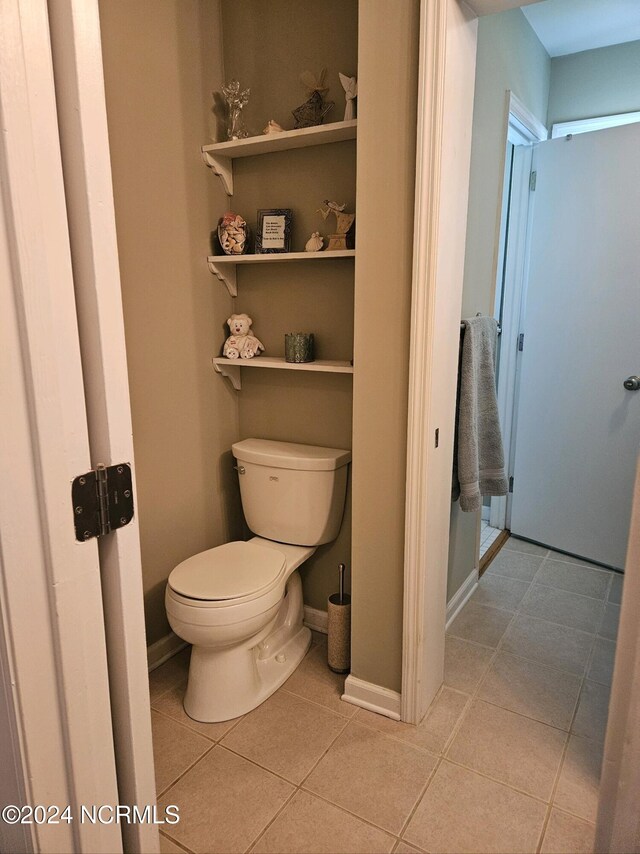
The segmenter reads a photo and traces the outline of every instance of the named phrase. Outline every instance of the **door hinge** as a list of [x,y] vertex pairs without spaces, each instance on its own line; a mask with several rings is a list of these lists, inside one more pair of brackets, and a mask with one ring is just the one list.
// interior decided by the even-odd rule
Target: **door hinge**
[[532,171],[530,174],[530,182],[529,186],[531,192],[536,190],[537,175],[537,171]]
[[107,467],[99,464],[95,469],[75,478],[72,483],[72,501],[76,541],[84,541],[96,537],[104,536],[112,531],[128,524],[133,519],[134,509],[131,468],[129,464],[123,463]]
[[508,489],[509,493],[513,493],[513,486],[514,480],[513,476],[509,476],[509,487]]
[[522,353],[524,346],[524,333],[520,333],[518,337],[518,351]]

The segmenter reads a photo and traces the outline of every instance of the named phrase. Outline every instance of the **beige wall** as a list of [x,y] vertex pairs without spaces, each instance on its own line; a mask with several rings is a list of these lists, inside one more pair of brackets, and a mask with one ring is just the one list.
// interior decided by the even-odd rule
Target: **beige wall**
[[[264,4],[246,0],[222,4],[226,79],[236,78],[252,92],[245,116],[248,128],[259,133],[271,117],[287,128],[293,127],[292,110],[307,98],[298,78],[303,70],[318,72],[326,66],[327,99],[337,103],[327,120],[341,120],[344,115],[344,96],[337,72],[356,74],[358,5],[356,0],[331,0],[313,5],[293,0],[272,0]],[[233,311],[250,313],[256,332],[270,355],[284,355],[284,332],[307,331],[315,333],[317,358],[350,360],[353,356],[354,261],[338,260],[249,267],[238,269],[238,294]],[[347,203],[347,210],[355,210],[356,142],[343,142],[234,161],[234,196],[216,209],[216,219],[229,207],[244,216],[254,233],[257,209],[281,207],[293,210],[292,251],[301,251],[313,230],[329,235],[335,220],[323,221],[317,210],[325,198]],[[349,375],[295,374],[279,371],[244,371],[238,399],[240,435],[347,448],[351,448],[352,379]],[[321,548],[302,568],[305,604],[324,611],[328,595],[336,591],[338,562],[351,566],[351,516],[348,509],[337,541]],[[221,330],[217,344],[221,346],[225,336]]]
[[219,13],[216,0],[102,0],[100,7],[106,89],[138,485],[137,508],[140,524],[148,643],[156,641],[169,630],[162,600],[169,571],[184,558],[242,534],[237,489],[228,451],[239,432],[237,395],[211,370],[210,357],[220,345],[223,325],[231,310],[232,301],[206,268],[211,217],[226,205],[219,181],[205,168],[198,149],[209,137],[211,90],[219,88],[222,77]]
[[358,255],[356,263],[354,412],[352,674],[361,679],[399,691],[401,682],[405,485],[408,383],[408,350],[412,267],[419,12],[419,0],[404,0],[392,6],[382,0],[368,0],[360,5],[359,33],[358,226]]
[[[520,9],[517,9],[479,19],[470,187],[462,313],[464,317],[479,313],[492,314],[495,294],[497,242],[501,204],[506,136],[506,91],[511,90],[528,109],[544,124],[546,120],[552,62]],[[457,502],[452,505],[447,600],[451,599],[478,563],[479,514],[462,513]]]
[[553,123],[640,110],[640,41],[634,41],[551,59],[551,82],[548,111],[548,124],[551,129]]

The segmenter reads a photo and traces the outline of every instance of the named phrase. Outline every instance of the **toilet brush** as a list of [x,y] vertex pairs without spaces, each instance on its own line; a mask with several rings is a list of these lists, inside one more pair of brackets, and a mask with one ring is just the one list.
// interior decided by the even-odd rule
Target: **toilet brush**
[[347,673],[350,669],[350,633],[351,599],[350,595],[344,593],[344,581],[345,565],[341,563],[339,567],[339,593],[331,595],[328,600],[328,665],[335,673]]

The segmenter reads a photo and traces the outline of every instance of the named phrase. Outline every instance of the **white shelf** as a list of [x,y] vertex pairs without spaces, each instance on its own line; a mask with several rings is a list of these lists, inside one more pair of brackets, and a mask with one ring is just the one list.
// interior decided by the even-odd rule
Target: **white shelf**
[[212,362],[215,370],[219,373],[228,378],[236,390],[241,390],[241,369],[246,368],[259,368],[314,372],[353,374],[354,368],[348,361],[338,361],[318,360],[307,363],[289,363],[282,357],[257,356],[247,360],[230,360],[224,357],[213,357]]
[[210,271],[227,287],[229,294],[233,297],[237,296],[237,281],[236,268],[238,264],[256,264],[293,261],[305,261],[344,258],[355,258],[355,250],[340,250],[338,251],[303,252],[263,254],[234,255],[222,255],[208,256],[207,260]]
[[307,128],[285,131],[274,134],[265,134],[247,138],[202,146],[202,155],[205,162],[221,180],[227,195],[233,196],[233,159],[277,152],[290,149],[301,148],[349,140],[356,137],[357,120],[338,122]]

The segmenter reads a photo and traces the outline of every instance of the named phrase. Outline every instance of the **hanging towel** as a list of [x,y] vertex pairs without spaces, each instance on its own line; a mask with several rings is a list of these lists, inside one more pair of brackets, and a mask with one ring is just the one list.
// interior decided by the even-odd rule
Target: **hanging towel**
[[490,317],[475,317],[464,321],[464,330],[461,346],[456,423],[452,496],[455,501],[459,496],[461,509],[466,512],[474,512],[480,509],[483,495],[505,495],[508,491],[508,483],[504,468],[504,457],[495,386],[495,352],[497,336],[497,321]]

